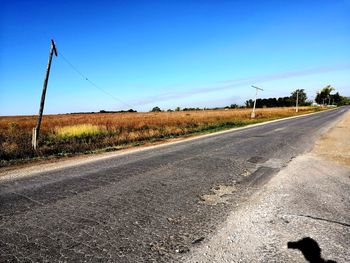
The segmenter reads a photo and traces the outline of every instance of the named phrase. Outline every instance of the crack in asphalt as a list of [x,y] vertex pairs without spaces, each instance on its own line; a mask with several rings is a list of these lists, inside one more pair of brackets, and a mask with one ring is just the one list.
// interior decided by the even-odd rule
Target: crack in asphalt
[[316,220],[318,220],[327,222],[341,225],[346,227],[350,227],[350,224],[338,221],[322,218],[314,216],[308,215],[304,215],[301,214],[297,215],[293,215],[296,216],[310,218]]
[[14,192],[10,192],[10,193],[24,198],[32,202],[41,206],[45,205],[44,204],[36,200],[34,200],[34,199],[27,196],[26,195]]

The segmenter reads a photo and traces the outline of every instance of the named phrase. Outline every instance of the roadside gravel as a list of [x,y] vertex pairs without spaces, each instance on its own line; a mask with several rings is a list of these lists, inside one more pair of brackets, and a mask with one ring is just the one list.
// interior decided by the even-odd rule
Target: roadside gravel
[[290,162],[288,166],[271,179],[265,186],[253,194],[251,198],[237,210],[233,211],[224,225],[207,241],[192,252],[185,262],[307,262],[299,249],[288,249],[287,243],[300,240],[307,237],[316,241],[321,250],[321,257],[326,260],[333,260],[339,263],[350,261],[350,252],[348,248],[350,243],[350,164],[349,160],[350,126],[350,112],[344,118],[318,140],[312,152],[299,156]]

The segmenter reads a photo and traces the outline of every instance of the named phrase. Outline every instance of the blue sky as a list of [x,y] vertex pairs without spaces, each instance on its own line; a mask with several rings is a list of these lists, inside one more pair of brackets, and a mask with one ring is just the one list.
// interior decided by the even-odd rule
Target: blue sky
[[[331,83],[341,94],[350,96],[350,0],[318,1],[86,1],[1,1],[0,22],[0,115],[21,115],[37,114],[51,39],[55,39],[59,56],[53,58],[44,114],[73,112],[128,109],[132,107],[140,111],[147,111],[156,105],[164,109],[179,107],[205,107],[224,106],[234,103],[241,104],[255,95],[250,85],[258,85],[266,90],[259,95],[265,97],[287,96],[297,88],[305,88],[310,99],[314,97],[316,91]],[[106,92],[102,92],[82,77],[67,64],[61,54],[94,83]]]

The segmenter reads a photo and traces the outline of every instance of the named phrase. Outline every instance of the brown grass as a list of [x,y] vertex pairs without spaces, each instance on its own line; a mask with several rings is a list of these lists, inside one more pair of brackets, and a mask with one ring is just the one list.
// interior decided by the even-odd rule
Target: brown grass
[[[258,122],[296,115],[294,108],[266,108],[257,110],[256,119],[250,119],[251,109],[210,110],[148,113],[116,113],[48,115],[44,116],[41,129],[41,136],[39,141],[40,147],[39,153],[34,152],[31,148],[31,136],[32,130],[36,123],[37,116],[0,117],[0,158],[3,164],[8,160],[30,158],[37,156],[62,155],[69,153],[74,153],[92,151],[99,149],[115,149],[127,144],[138,143],[165,138],[170,138],[193,133],[206,132],[245,125]],[[298,115],[321,110],[314,107],[300,107]]]

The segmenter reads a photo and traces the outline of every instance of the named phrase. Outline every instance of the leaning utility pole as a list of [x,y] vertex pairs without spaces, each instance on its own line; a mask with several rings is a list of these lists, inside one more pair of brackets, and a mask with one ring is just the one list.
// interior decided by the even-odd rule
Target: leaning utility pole
[[298,112],[298,98],[299,90],[295,91],[297,92],[296,105],[296,112]]
[[251,114],[251,118],[255,118],[255,110],[257,97],[258,91],[259,90],[263,91],[264,90],[255,86],[250,86],[256,89],[256,93],[254,103],[253,110]]
[[40,103],[39,114],[37,124],[35,128],[33,128],[32,145],[35,151],[37,148],[38,144],[38,140],[41,123],[45,100],[46,93],[49,76],[50,72],[51,64],[53,54],[53,52],[57,58],[57,52],[54,40],[51,40],[51,45],[48,63],[46,71],[46,74],[43,86],[42,94]]

